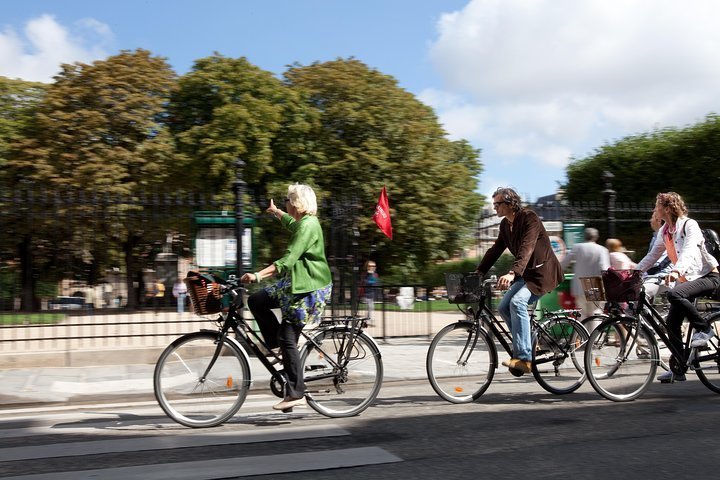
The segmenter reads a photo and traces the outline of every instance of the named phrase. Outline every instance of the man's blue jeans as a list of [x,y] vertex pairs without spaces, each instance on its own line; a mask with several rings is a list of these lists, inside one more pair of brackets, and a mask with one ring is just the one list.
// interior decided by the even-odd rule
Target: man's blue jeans
[[528,305],[537,301],[541,297],[534,294],[526,287],[526,283],[522,278],[518,278],[513,283],[503,297],[498,308],[501,316],[508,326],[512,336],[513,353],[512,357],[527,361],[532,361],[532,346],[530,320],[530,316],[528,310]]

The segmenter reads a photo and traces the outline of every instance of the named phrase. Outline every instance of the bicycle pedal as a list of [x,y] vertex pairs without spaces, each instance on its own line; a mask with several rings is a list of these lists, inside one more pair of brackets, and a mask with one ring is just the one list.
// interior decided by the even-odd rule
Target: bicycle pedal
[[291,408],[287,408],[283,410],[280,411],[283,413],[292,413],[294,407],[289,407]]

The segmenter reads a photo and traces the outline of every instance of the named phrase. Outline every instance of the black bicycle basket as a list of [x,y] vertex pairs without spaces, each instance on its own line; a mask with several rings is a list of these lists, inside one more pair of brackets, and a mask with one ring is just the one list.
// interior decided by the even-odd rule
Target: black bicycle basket
[[452,304],[459,304],[478,303],[482,295],[482,277],[476,273],[445,273],[445,279],[448,298],[448,302]]

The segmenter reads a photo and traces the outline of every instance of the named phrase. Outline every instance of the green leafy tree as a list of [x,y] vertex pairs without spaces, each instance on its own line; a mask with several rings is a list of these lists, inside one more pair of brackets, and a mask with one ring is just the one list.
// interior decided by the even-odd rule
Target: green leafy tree
[[[34,115],[45,93],[46,85],[39,83],[0,77],[0,189],[8,194],[11,190],[12,182],[8,174],[8,157],[11,145],[19,141],[27,135],[32,128]],[[3,205],[0,199],[1,218],[0,253],[0,259],[24,259],[22,263],[28,263],[31,259],[30,251],[25,240],[27,236],[26,220],[19,211],[15,211],[8,205]],[[16,285],[20,285],[20,273],[13,264],[17,262],[10,262],[8,269],[4,271],[0,280],[0,296],[9,301],[15,295]],[[25,302],[30,306],[32,298],[28,295]],[[27,282],[32,283],[33,279],[28,275]]]
[[572,161],[567,170],[568,181],[566,189],[568,198],[572,201],[590,201],[602,199],[603,184],[602,180],[605,170],[613,173],[612,185],[620,202],[652,202],[658,192],[672,190],[682,194],[688,202],[708,203],[720,201],[720,192],[715,186],[720,176],[720,117],[711,113],[704,121],[681,129],[675,128],[658,129],[651,132],[626,137],[614,143],[603,145],[590,156]]
[[244,181],[255,191],[261,191],[266,175],[278,175],[278,166],[274,160],[273,146],[279,136],[297,137],[299,132],[308,131],[306,110],[295,94],[270,73],[253,65],[244,58],[232,59],[217,54],[196,61],[192,71],[180,78],[169,108],[171,129],[183,160],[183,177],[193,180],[193,188],[231,201],[237,160],[241,158],[245,165],[242,172]]
[[[268,198],[280,189],[271,186],[285,184],[288,178],[287,166],[283,159],[288,157],[303,158],[313,113],[301,100],[299,96],[271,73],[254,66],[245,58],[232,59],[217,54],[196,61],[191,71],[180,78],[169,107],[169,123],[177,144],[180,165],[178,172],[183,176],[185,184],[222,202],[232,211],[234,203],[234,184],[236,180],[237,162],[240,158],[245,163],[240,172],[247,187],[243,202],[247,212],[257,215],[266,209]],[[278,235],[277,226],[260,214],[256,237],[256,247],[263,262],[270,258],[281,248],[286,235]],[[275,153],[281,150],[285,155]]]
[[[323,197],[340,198],[355,197],[360,204],[360,217],[353,219],[360,231],[360,251],[378,260],[383,271],[395,277],[410,280],[430,262],[451,256],[466,240],[482,199],[476,190],[481,167],[479,153],[464,141],[449,141],[433,110],[397,85],[396,80],[354,59],[338,60],[306,66],[294,65],[285,73],[286,83],[320,113],[305,141],[305,155],[291,154],[278,160],[294,178],[315,185]],[[392,242],[382,237],[371,219],[379,193],[383,185],[387,186],[391,206],[394,237]]]
[[4,168],[10,145],[20,140],[27,133],[39,104],[45,94],[46,88],[45,84],[8,78],[0,76],[0,172],[4,172]]
[[[141,193],[162,191],[172,185],[167,181],[173,165],[174,147],[171,136],[164,125],[166,105],[176,76],[165,60],[141,49],[133,52],[127,51],[90,65],[84,64],[63,65],[36,112],[32,134],[13,144],[8,159],[7,175],[12,182],[38,187],[46,187],[70,197],[101,191],[107,194],[124,195],[128,201],[120,204],[101,202],[91,205],[86,202],[68,203],[66,209],[47,219],[43,225],[34,225],[36,237],[48,241],[47,260],[80,256],[89,267],[85,268],[88,282],[93,284],[102,268],[115,261],[113,252],[123,257],[128,280],[129,306],[134,307],[134,280],[142,265],[143,245],[153,243],[165,234],[160,225],[134,221],[132,213],[145,207],[138,205],[137,198]],[[98,208],[108,208],[105,212],[97,212]]]

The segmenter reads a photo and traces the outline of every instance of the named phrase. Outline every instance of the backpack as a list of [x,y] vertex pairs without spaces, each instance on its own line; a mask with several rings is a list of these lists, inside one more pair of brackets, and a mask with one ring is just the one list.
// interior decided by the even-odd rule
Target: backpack
[[[704,241],[705,250],[711,255],[720,263],[720,237],[716,231],[709,228],[701,229]],[[683,224],[683,235],[686,233],[684,232],[686,224]]]
[[720,237],[717,232],[710,228],[702,229],[706,250],[720,263]]

